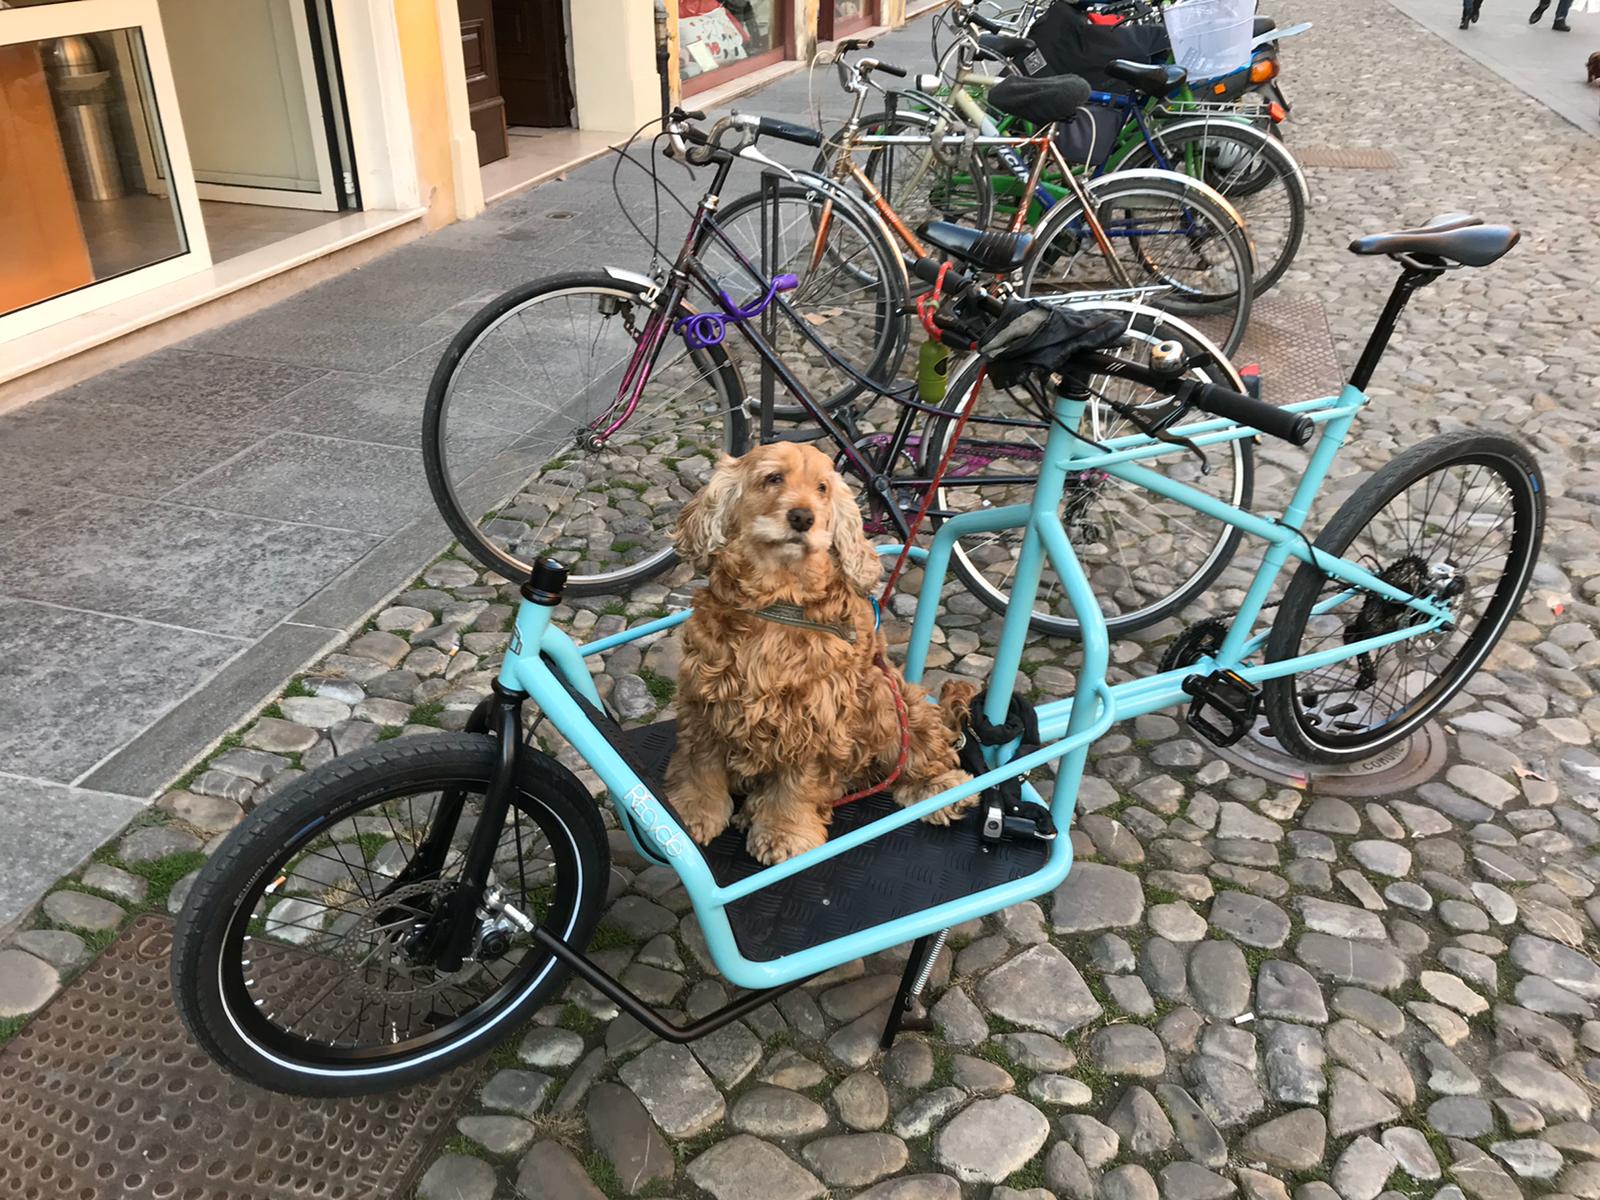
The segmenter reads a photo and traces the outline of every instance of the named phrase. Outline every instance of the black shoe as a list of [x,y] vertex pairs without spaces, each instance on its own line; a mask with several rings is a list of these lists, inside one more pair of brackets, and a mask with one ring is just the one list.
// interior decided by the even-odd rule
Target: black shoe
[[1469,17],[1464,15],[1461,19],[1460,24],[1460,30],[1467,30],[1470,28],[1471,22]]
[[1470,17],[1471,21],[1475,23],[1480,19],[1482,4],[1482,0],[1474,0],[1471,10]]
[[1565,20],[1556,20],[1552,26],[1552,30],[1560,32],[1570,32],[1571,28]]
[[1549,7],[1550,0],[1540,0],[1529,19],[1529,25],[1537,24]]

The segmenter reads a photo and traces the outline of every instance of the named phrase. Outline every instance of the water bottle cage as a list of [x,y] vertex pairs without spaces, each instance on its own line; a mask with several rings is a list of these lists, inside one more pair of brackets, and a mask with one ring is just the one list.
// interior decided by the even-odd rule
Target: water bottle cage
[[718,299],[723,312],[697,313],[678,318],[674,324],[674,331],[680,335],[691,349],[702,350],[722,344],[726,335],[726,327],[729,322],[741,323],[762,315],[781,292],[793,290],[800,284],[798,278],[790,273],[774,277],[762,299],[742,308],[724,289],[719,289]]

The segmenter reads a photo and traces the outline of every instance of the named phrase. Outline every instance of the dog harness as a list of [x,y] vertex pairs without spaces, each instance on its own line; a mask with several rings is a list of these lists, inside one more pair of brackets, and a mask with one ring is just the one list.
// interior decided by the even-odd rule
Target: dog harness
[[[904,696],[883,653],[879,650],[874,657],[874,662],[884,674],[890,685],[900,728],[900,747],[895,767],[885,779],[874,785],[848,794],[833,801],[833,807],[838,808],[882,791],[891,786],[903,774],[909,755],[909,719]],[[779,624],[829,633],[853,645],[857,639],[854,630],[844,626],[813,621],[806,617],[800,605],[779,602],[758,610],[743,610],[754,616]],[[877,600],[869,597],[874,611],[874,629],[881,627],[881,609]]]
[[[831,633],[853,645],[857,641],[855,631],[850,627],[813,621],[805,617],[803,608],[799,605],[785,602],[777,602],[758,610],[742,610],[752,615],[768,621],[793,627]],[[877,600],[869,597],[874,613],[874,629],[881,627],[881,610]]]

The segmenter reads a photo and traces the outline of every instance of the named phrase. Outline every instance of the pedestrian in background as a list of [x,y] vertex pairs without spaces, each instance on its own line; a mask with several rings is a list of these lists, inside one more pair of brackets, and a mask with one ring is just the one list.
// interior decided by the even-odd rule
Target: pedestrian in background
[[1467,30],[1471,25],[1479,20],[1483,0],[1463,0],[1462,15],[1460,25],[1461,30]]
[[[1560,32],[1567,32],[1571,31],[1566,19],[1574,0],[1558,0],[1555,17],[1552,26],[1552,30]],[[1538,0],[1538,4],[1529,18],[1529,25],[1537,25],[1550,5],[1551,0]]]

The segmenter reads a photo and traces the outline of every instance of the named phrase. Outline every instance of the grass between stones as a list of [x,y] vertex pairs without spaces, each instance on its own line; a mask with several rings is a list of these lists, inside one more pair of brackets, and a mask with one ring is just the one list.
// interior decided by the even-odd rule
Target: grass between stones
[[647,667],[640,667],[637,673],[646,686],[658,707],[663,706],[671,702],[675,694],[676,686],[674,681]]
[[1007,1178],[1006,1185],[1016,1190],[1027,1191],[1045,1187],[1044,1158],[1041,1152]]
[[587,1038],[600,1029],[600,1023],[597,1018],[575,1003],[568,1002],[564,1006],[558,1023],[560,1027]]
[[603,923],[595,932],[588,947],[590,953],[606,950],[634,948],[638,944],[633,935],[617,926]]

